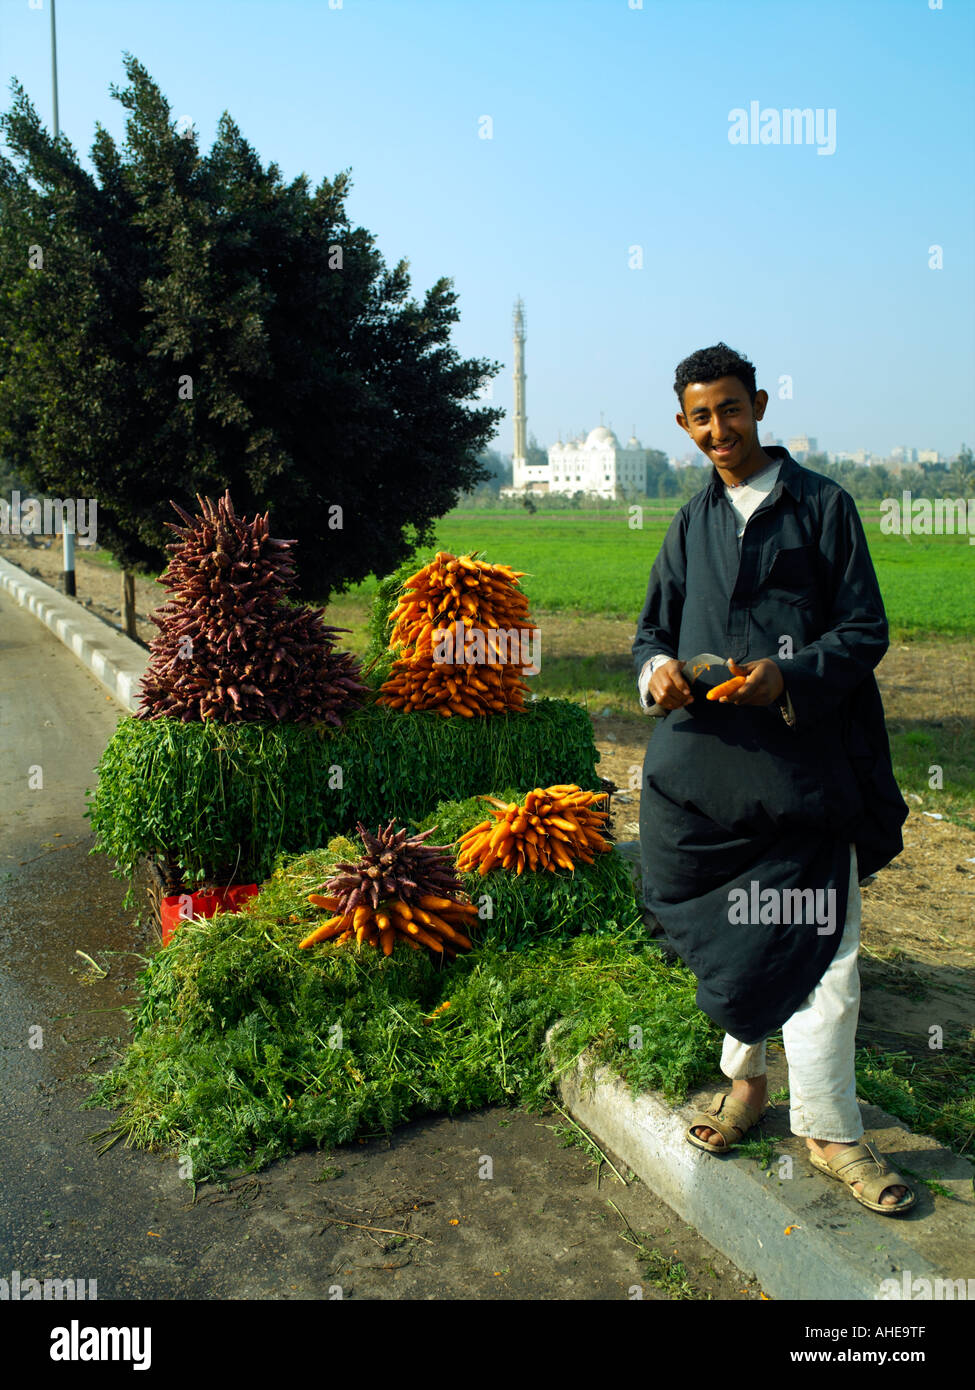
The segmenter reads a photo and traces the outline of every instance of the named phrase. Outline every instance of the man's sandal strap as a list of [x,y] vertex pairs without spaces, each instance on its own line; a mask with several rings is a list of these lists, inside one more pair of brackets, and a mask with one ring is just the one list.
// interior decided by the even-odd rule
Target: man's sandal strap
[[844,1150],[827,1161],[835,1174],[848,1184],[862,1181],[862,1187],[859,1195],[869,1202],[880,1203],[882,1193],[890,1187],[901,1186],[909,1189],[910,1185],[901,1175],[891,1169],[884,1159],[870,1143],[863,1142],[850,1149]]
[[726,1146],[737,1143],[760,1116],[754,1110],[725,1093],[716,1093],[712,1102],[712,1113],[701,1111],[693,1116],[688,1127],[693,1130],[705,1126],[720,1134]]

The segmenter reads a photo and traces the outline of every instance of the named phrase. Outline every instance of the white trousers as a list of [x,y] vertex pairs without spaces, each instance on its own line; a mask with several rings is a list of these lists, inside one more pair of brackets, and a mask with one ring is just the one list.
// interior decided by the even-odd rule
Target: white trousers
[[[860,940],[861,906],[855,845],[850,843],[851,859],[847,917],[836,955],[816,987],[781,1028],[788,1066],[790,1097],[790,1123],[793,1134],[829,1142],[858,1142],[865,1133],[856,1097],[855,1040],[860,998],[860,982],[857,961]],[[745,1045],[726,1033],[720,1062],[721,1072],[732,1080],[760,1076],[766,1072],[766,1041]]]

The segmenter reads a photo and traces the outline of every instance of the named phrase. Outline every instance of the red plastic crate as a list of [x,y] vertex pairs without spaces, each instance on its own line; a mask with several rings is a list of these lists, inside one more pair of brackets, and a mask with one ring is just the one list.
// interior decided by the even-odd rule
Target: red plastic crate
[[179,923],[192,917],[210,918],[220,910],[235,911],[246,901],[257,894],[259,889],[257,884],[243,884],[199,890],[198,892],[164,897],[161,902],[161,913],[163,946],[168,945],[175,930]]

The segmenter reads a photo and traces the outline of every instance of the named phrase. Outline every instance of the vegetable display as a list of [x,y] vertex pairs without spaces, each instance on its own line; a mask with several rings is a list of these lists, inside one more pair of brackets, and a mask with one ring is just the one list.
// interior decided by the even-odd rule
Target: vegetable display
[[477,917],[477,908],[459,896],[464,890],[448,853],[442,848],[422,843],[438,827],[434,826],[411,837],[405,829],[395,830],[394,820],[373,835],[359,822],[356,828],[366,850],[356,862],[340,861],[320,893],[309,894],[309,901],[333,914],[299,943],[302,949],[327,939],[340,943],[353,939],[360,948],[364,944],[380,947],[389,956],[400,938],[415,950],[425,946],[441,958],[454,959],[458,950],[470,950],[473,944],[465,931]]
[[363,703],[369,688],[361,681],[359,664],[352,654],[333,652],[335,637],[342,630],[323,623],[324,609],[294,606],[284,602],[294,580],[293,542],[270,537],[268,514],[247,520],[236,517],[228,491],[216,506],[210,499],[198,498],[202,514],[194,518],[173,502],[186,527],[166,523],[181,538],[167,547],[174,555],[160,582],[172,595],[150,619],[162,630],[150,645],[151,656],[143,680],[138,718],[177,718],[184,722],[211,720],[219,722],[324,722],[340,728],[348,711]]
[[[378,695],[378,701],[403,710],[435,710],[445,717],[485,715],[509,709],[523,710],[527,684],[522,677],[523,663],[511,659],[510,641],[517,654],[533,633],[526,597],[517,585],[524,572],[476,560],[476,552],[457,557],[440,550],[434,560],[404,582],[404,592],[388,617],[393,626],[389,641],[389,649],[401,651]],[[444,658],[443,647],[450,647],[449,657]]]
[[608,812],[594,809],[592,804],[609,793],[585,791],[572,784],[557,784],[544,789],[536,788],[528,793],[523,804],[504,803],[489,795],[483,798],[493,804],[493,819],[483,821],[460,838],[461,851],[457,861],[458,871],[469,872],[475,869],[483,876],[496,866],[522,873],[525,869],[555,871],[558,867],[574,871],[575,860],[594,863],[594,852],[608,852],[612,847],[603,837],[599,828],[608,818]]

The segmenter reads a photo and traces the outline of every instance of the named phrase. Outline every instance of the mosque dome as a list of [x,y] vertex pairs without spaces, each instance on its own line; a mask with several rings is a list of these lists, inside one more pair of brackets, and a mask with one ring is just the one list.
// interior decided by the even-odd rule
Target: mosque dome
[[618,444],[618,441],[613,431],[603,426],[599,426],[592,430],[589,434],[586,440],[586,447],[590,447],[608,443],[611,444]]

